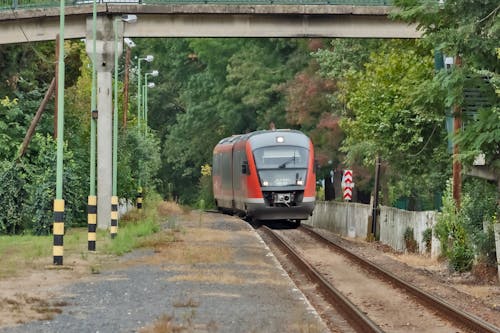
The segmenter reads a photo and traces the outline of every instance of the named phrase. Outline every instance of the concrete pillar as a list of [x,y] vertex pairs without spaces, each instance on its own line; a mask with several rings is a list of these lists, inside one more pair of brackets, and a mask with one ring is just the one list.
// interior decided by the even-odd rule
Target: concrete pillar
[[97,124],[97,204],[98,208],[97,213],[98,228],[105,229],[110,227],[112,183],[112,91],[112,73],[107,71],[97,71],[97,106],[99,110]]
[[[114,67],[114,59],[115,45],[113,23],[113,18],[106,16],[98,16],[96,22],[96,59],[97,81],[97,108],[98,112],[97,127],[97,226],[100,230],[110,228],[111,220],[112,169],[112,119],[113,115],[112,90],[112,74]],[[86,49],[87,53],[92,60],[93,56],[93,35],[92,31],[93,25],[92,17],[87,18]],[[119,21],[117,25],[119,42],[116,48],[118,55],[121,54],[122,48],[121,40],[123,28],[123,22]]]

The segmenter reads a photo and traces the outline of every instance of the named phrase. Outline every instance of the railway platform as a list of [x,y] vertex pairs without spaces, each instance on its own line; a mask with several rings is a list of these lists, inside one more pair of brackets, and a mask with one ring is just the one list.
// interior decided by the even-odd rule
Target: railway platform
[[88,279],[68,285],[63,289],[60,301],[65,303],[60,313],[50,320],[34,321],[13,327],[0,329],[1,333],[24,332],[199,332],[260,332],[329,332],[327,327],[281,267],[274,256],[249,224],[237,218],[221,214],[192,212],[186,215],[171,218],[164,224],[165,228],[174,230],[175,241],[157,245],[152,249],[138,250],[121,257],[113,265]]

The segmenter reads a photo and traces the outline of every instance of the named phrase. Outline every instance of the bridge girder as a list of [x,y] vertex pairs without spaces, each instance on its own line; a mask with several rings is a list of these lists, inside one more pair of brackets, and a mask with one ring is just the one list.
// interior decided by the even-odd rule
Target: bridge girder
[[[124,14],[135,14],[139,17],[135,25],[126,25],[124,29],[124,37],[329,37],[352,38],[419,38],[420,34],[414,25],[409,25],[403,22],[390,20],[388,16],[393,7],[372,6],[304,5],[225,5],[132,5],[102,4],[98,6],[98,15],[112,16]],[[30,9],[0,12],[0,44],[31,42],[49,40],[54,40],[59,30],[58,10],[53,7],[43,9]],[[87,19],[92,13],[92,5],[68,6],[66,10],[65,29],[65,39],[86,38]]]

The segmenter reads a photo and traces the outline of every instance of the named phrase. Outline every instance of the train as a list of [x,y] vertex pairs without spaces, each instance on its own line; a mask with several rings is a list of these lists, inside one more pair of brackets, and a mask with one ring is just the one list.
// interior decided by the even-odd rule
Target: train
[[298,130],[280,129],[258,131],[229,137],[220,140],[213,150],[212,178],[215,203],[220,212],[238,215],[248,221],[279,220],[289,220],[298,224],[312,215],[315,206],[316,186],[316,175],[313,144],[309,137]]

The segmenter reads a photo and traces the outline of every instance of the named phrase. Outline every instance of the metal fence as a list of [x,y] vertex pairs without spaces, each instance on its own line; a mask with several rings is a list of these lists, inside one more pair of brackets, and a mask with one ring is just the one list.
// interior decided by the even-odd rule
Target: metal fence
[[[141,4],[145,5],[152,4],[158,5],[185,4],[204,4],[227,5],[343,5],[366,6],[386,6],[391,5],[391,0],[96,0],[100,4]],[[11,10],[35,8],[54,7],[60,6],[60,1],[54,0],[0,0],[0,10]],[[92,4],[94,0],[65,0],[66,6],[74,6],[88,4]]]

